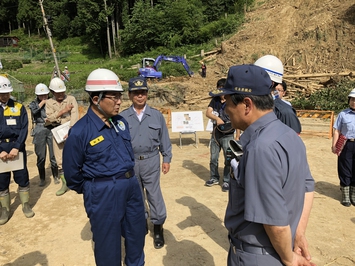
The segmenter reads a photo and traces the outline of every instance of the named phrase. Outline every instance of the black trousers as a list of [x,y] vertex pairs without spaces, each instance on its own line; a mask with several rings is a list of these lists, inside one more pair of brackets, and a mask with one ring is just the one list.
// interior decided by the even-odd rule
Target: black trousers
[[340,182],[340,186],[344,187],[345,186],[355,186],[355,142],[347,141],[341,153],[338,157],[338,174]]

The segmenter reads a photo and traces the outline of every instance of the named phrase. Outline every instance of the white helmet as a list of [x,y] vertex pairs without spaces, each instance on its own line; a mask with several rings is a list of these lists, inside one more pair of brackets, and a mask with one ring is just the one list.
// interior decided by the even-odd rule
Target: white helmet
[[349,93],[348,97],[350,97],[355,98],[355,89],[354,89]]
[[49,90],[47,86],[45,84],[41,83],[39,83],[35,88],[35,94],[38,95],[44,95],[49,94]]
[[111,91],[123,92],[124,91],[118,77],[113,71],[106,69],[96,69],[90,73],[87,79],[85,90],[85,91],[90,92]]
[[50,82],[49,87],[49,89],[57,93],[64,92],[66,91],[66,87],[63,81],[58,77],[54,77]]
[[257,61],[253,64],[263,68],[269,75],[272,81],[276,82],[277,83],[282,83],[282,79],[284,71],[283,65],[280,59],[279,60],[276,56],[270,55],[265,55],[257,60]]
[[0,76],[0,93],[8,93],[13,91],[13,89],[11,83],[9,79],[1,75]]

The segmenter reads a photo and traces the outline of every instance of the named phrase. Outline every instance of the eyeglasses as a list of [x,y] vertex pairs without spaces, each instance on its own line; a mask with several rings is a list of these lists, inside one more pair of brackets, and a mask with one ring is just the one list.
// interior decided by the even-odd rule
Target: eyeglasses
[[105,96],[102,98],[107,98],[113,101],[118,102],[120,99],[121,101],[122,95],[117,95],[115,96]]

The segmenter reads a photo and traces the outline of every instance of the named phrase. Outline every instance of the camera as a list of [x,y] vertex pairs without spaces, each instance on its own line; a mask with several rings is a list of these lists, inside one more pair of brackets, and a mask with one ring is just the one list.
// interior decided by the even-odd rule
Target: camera
[[243,151],[240,141],[232,140],[230,140],[229,143],[229,147],[226,151],[226,164],[229,166],[232,160],[235,159],[239,162],[243,154]]

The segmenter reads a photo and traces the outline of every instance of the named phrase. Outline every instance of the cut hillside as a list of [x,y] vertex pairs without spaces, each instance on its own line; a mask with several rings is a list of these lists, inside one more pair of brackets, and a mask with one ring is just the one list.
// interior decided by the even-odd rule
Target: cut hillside
[[[243,64],[254,63],[257,58],[267,54],[272,54],[280,58],[285,66],[285,75],[292,75],[326,73],[349,73],[355,70],[355,4],[353,0],[297,0],[293,1],[281,0],[271,0],[263,2],[257,1],[254,8],[246,13],[246,19],[240,30],[233,36],[221,44],[221,53],[205,59],[207,66],[207,78],[203,79],[197,72],[193,78],[183,78],[167,79],[151,85],[158,88],[179,86],[179,99],[184,99],[178,103],[173,101],[172,105],[186,109],[198,109],[202,105],[205,109],[208,98],[208,92],[215,87],[216,82],[220,77],[225,77],[229,67],[236,64]],[[331,75],[320,78],[307,79],[302,88],[293,84],[289,84],[290,91],[289,96],[296,90],[315,89],[322,88],[327,80],[336,80],[340,77]],[[170,94],[168,89],[165,94]],[[159,103],[164,105],[164,101]]]

